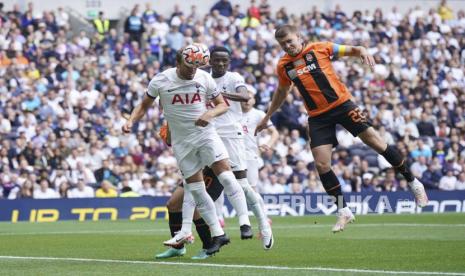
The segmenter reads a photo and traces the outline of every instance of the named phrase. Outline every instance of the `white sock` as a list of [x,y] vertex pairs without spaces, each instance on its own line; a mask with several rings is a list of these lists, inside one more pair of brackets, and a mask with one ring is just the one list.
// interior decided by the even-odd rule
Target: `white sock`
[[224,233],[219,223],[218,219],[216,215],[215,208],[213,201],[206,191],[205,184],[202,180],[201,182],[195,182],[185,185],[185,191],[191,193],[194,200],[196,204],[196,206],[204,220],[210,228],[211,233],[213,237],[220,236],[224,234]]
[[245,224],[250,226],[250,221],[248,215],[247,203],[244,192],[240,185],[237,181],[232,171],[225,171],[217,176],[219,181],[223,185],[225,193],[235,210],[238,216],[239,222],[240,227]]
[[[181,232],[186,233],[192,233],[192,223],[196,204],[193,197],[191,193],[185,189],[184,188],[184,193],[182,209],[182,225]],[[184,183],[184,187],[188,184]]]
[[[263,198],[262,197],[258,191],[258,190],[257,186],[253,187],[251,186],[255,193],[256,193],[256,197],[260,204],[261,208],[265,211],[265,216],[266,214],[266,210]],[[250,182],[249,183],[250,185]]]
[[256,195],[257,200],[258,200],[261,207],[265,214],[266,216],[266,209],[264,203],[264,201],[262,197],[258,192],[254,190],[254,191]]
[[258,221],[260,231],[261,230],[267,229],[270,227],[264,209],[260,203],[260,202],[257,197],[261,198],[252,188],[249,184],[247,178],[241,178],[243,179],[238,179],[238,181],[244,191],[247,202]]
[[218,199],[214,202],[215,204],[216,209],[216,213],[218,217],[220,220],[224,219],[223,213],[224,199],[224,192],[222,192]]

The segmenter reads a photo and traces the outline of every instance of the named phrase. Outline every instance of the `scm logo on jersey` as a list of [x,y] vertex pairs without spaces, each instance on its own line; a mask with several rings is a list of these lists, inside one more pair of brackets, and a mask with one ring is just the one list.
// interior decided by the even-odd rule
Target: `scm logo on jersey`
[[288,74],[291,79],[295,79],[297,76],[304,75],[302,74],[308,73],[318,68],[316,66],[313,62],[312,64],[306,66],[299,69],[293,69],[288,71]]

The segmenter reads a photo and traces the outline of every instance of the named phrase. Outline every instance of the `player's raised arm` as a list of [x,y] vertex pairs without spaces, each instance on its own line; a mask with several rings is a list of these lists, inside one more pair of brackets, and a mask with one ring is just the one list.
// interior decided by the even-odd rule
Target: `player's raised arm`
[[362,63],[370,66],[370,69],[373,70],[375,63],[374,57],[370,54],[368,52],[366,48],[362,46],[337,45],[334,47],[337,47],[336,51],[338,52],[338,56],[351,56],[360,57]]
[[195,123],[195,125],[204,127],[207,126],[214,117],[217,117],[225,113],[228,109],[228,107],[223,98],[221,94],[218,94],[215,98],[210,101],[214,104],[214,108],[209,110],[202,115]]
[[264,129],[266,129],[268,125],[268,121],[269,121],[273,113],[276,112],[283,103],[285,100],[291,88],[291,85],[282,85],[278,86],[277,91],[274,93],[272,101],[270,106],[265,116],[262,120],[257,126],[256,130],[255,131],[255,135]]
[[143,99],[141,103],[136,106],[131,113],[131,114],[127,121],[123,126],[122,128],[123,132],[128,133],[130,133],[132,128],[133,124],[141,119],[152,105],[155,98],[152,97],[146,94]]

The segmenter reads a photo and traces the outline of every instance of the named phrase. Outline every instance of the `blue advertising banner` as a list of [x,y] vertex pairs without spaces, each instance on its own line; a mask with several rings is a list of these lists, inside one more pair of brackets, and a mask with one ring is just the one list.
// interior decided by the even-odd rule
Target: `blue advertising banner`
[[89,220],[96,221],[104,219],[116,220],[121,219],[137,220],[138,219],[151,219],[151,220],[168,218],[168,212],[165,206],[169,197],[138,197],[136,198],[95,198],[73,199],[29,199],[7,200],[0,200],[0,221],[6,221],[15,222],[19,221],[40,222],[51,222],[61,220],[71,220],[84,221]]
[[[65,199],[34,200],[30,199],[10,200],[0,200],[0,221],[16,222],[20,221],[39,222],[51,222],[60,220],[95,221],[106,219],[114,220],[123,219],[135,220],[142,219],[167,219],[168,213],[165,205],[169,197],[139,197],[137,198],[113,198]],[[416,207],[411,193],[405,192],[395,192],[349,193],[345,194],[346,201],[355,214],[367,214],[374,213],[378,214],[389,213],[399,214],[429,212],[437,213],[450,212],[458,212],[465,213],[465,191],[427,191],[430,200],[428,205],[422,209]],[[330,215],[336,212],[336,206],[334,206],[332,198],[324,194],[279,194],[277,195],[263,195],[264,200],[268,215],[283,216],[300,216],[314,214]],[[225,217],[233,217],[236,213],[226,199],[223,211]]]

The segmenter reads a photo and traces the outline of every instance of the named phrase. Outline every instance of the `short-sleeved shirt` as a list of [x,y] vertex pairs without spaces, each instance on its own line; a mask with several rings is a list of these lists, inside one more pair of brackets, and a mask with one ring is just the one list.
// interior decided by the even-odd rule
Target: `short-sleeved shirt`
[[340,80],[331,64],[331,58],[337,56],[339,52],[340,45],[329,42],[319,42],[306,44],[300,54],[294,57],[286,54],[279,60],[277,69],[279,84],[283,86],[287,86],[293,83],[297,88],[303,99],[309,116],[313,117],[326,112],[336,107],[352,98],[352,97],[346,86]]
[[148,86],[147,95],[153,98],[160,97],[160,102],[163,108],[164,114],[170,128],[171,140],[173,145],[181,141],[193,141],[207,134],[209,130],[213,130],[212,124],[209,124],[205,127],[196,126],[195,121],[203,114],[207,111],[206,102],[220,95],[216,88],[216,84],[210,74],[202,70],[197,70],[193,80],[184,80],[179,78],[176,72],[176,68],[171,68],[156,75],[151,81]]
[[[247,160],[255,160],[255,158],[259,156],[258,136],[255,136],[255,131],[257,126],[266,115],[264,112],[255,108],[253,108],[247,112],[244,112],[243,115],[242,122],[245,135],[245,140],[246,156]],[[268,121],[267,128],[273,125],[271,121]]]
[[[216,130],[220,137],[225,137],[229,138],[242,137],[242,127],[241,123],[242,117],[242,109],[240,103],[241,102],[224,99],[229,107],[227,112],[219,116],[214,119],[214,125]],[[224,92],[230,94],[237,93],[237,89],[241,86],[245,86],[245,82],[243,77],[237,73],[228,71],[226,74],[218,78],[214,78],[217,85],[217,90],[220,92]],[[209,109],[213,107],[213,105],[209,105]]]

